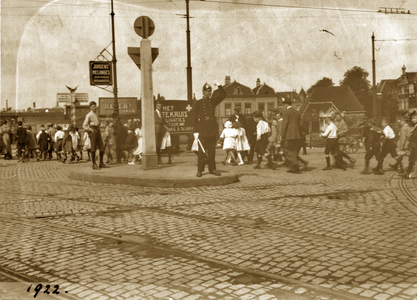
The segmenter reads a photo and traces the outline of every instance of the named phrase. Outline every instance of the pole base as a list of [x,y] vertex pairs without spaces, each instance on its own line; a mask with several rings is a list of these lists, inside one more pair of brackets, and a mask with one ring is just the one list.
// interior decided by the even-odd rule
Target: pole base
[[158,168],[158,162],[157,155],[155,154],[143,154],[142,157],[142,169],[145,170],[154,169]]

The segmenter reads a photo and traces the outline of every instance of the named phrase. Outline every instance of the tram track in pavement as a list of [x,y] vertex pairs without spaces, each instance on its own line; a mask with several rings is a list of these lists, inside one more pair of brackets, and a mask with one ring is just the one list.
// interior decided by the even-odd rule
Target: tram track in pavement
[[[401,193],[395,193],[396,198],[398,202],[399,202],[409,211],[413,214],[417,216],[417,197],[411,192],[407,186],[407,182],[411,180],[407,179],[406,179],[401,176],[397,174],[392,175],[389,182],[391,186],[395,184],[400,192]],[[411,181],[414,185],[414,180]]]
[[[309,299],[313,300],[318,299],[347,300],[370,300],[370,298],[317,285],[304,282],[300,280],[294,279],[279,275],[247,267],[245,267],[219,260],[210,258],[186,251],[173,248],[171,246],[161,243],[155,244],[151,242],[137,241],[133,236],[118,236],[110,235],[64,225],[50,223],[46,224],[42,223],[42,220],[35,219],[26,219],[20,224],[26,226],[32,226],[38,229],[43,225],[53,228],[60,231],[67,231],[80,233],[85,235],[98,237],[116,242],[118,245],[125,244],[139,245],[153,249],[157,251],[166,253],[166,255],[172,255],[206,263],[213,267],[226,268],[247,274],[268,279],[277,282],[281,282],[303,288],[308,291],[301,296],[300,294],[300,299]],[[12,279],[23,283],[32,282],[47,282],[39,274],[35,277],[31,277],[14,270],[0,266],[0,274],[6,274]],[[67,294],[62,298],[57,299],[69,300],[80,299]],[[2,219],[13,219],[18,222],[16,218],[0,217]],[[283,289],[283,292],[292,293]],[[314,295],[310,297],[307,295]]]

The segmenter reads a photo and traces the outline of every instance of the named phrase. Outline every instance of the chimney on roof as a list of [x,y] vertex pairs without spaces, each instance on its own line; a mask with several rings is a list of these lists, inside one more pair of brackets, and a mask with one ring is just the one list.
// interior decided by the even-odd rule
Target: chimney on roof
[[230,84],[231,80],[230,76],[226,76],[225,79],[225,85],[226,85]]
[[402,75],[405,75],[406,73],[406,71],[405,73],[406,69],[405,65],[403,65],[402,70]]
[[33,102],[33,108],[36,108],[36,102]]
[[261,85],[260,78],[257,78],[256,85],[256,87],[259,87]]

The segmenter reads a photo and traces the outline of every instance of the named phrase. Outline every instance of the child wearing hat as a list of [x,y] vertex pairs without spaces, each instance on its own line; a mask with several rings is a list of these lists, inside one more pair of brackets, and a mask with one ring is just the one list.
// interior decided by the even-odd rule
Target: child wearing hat
[[254,113],[254,121],[257,123],[256,128],[256,142],[254,151],[257,153],[257,165],[253,168],[256,169],[261,169],[262,156],[266,153],[266,150],[269,142],[268,140],[271,130],[268,124],[268,123],[263,120],[262,112],[258,111]]
[[236,163],[236,158],[233,152],[236,148],[236,138],[238,133],[237,132],[233,127],[233,126],[232,122],[228,121],[226,121],[224,125],[225,128],[223,130],[221,136],[220,134],[220,138],[224,140],[223,145],[223,149],[226,150],[226,163],[229,164],[231,163],[231,159],[233,159],[233,162]]
[[53,137],[55,144],[54,144],[57,155],[58,160],[62,162],[62,156],[61,156],[63,140],[65,134],[61,126],[59,124],[57,127],[57,132],[56,132],[54,137]]
[[40,130],[41,130],[39,135],[38,133],[38,142],[40,155],[40,159],[43,161],[45,160],[47,155],[48,149],[48,145],[50,141],[50,137],[48,133],[46,131],[44,125],[41,125]]

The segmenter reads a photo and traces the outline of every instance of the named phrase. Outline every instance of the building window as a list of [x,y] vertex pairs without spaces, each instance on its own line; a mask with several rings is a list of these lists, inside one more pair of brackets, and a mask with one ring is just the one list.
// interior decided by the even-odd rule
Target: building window
[[242,107],[241,103],[235,103],[234,106],[235,109],[238,108],[242,111]]
[[268,102],[267,105],[268,111],[268,115],[271,115],[273,110],[274,110],[274,103],[272,102]]
[[234,88],[234,95],[241,95],[242,94],[241,89],[240,87],[236,87],[238,88]]
[[245,108],[244,113],[248,115],[251,114],[251,103],[245,103]]
[[225,103],[225,116],[230,116],[231,114],[231,103]]
[[414,94],[414,84],[409,84],[409,93],[410,95]]
[[265,104],[263,103],[258,103],[258,110],[262,112],[263,113],[265,109]]

